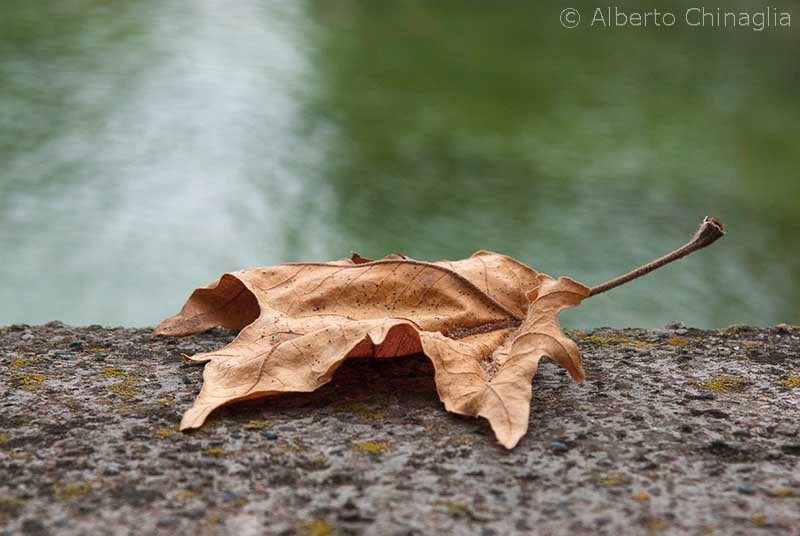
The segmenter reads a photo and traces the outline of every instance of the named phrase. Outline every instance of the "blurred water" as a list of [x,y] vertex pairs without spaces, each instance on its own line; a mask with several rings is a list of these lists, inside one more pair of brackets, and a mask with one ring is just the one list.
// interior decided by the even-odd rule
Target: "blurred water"
[[480,248],[508,253],[552,275],[568,274],[588,284],[596,284],[682,244],[706,213],[727,222],[729,235],[714,247],[563,314],[567,326],[623,325],[658,326],[676,318],[697,326],[800,321],[798,176],[800,128],[798,31],[565,30],[557,23],[561,6],[511,2],[502,9],[477,2],[259,1],[183,0],[110,3],[86,0],[8,1],[0,27],[0,324],[58,319],[72,323],[148,325],[177,310],[190,291],[228,270],[292,260],[334,260],[354,250],[368,257],[399,251],[420,259],[461,258]]

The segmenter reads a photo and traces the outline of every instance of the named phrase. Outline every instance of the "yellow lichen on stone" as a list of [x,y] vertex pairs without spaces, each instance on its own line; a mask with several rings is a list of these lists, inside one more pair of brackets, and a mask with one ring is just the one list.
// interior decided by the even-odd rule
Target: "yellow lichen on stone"
[[268,425],[269,423],[265,420],[252,419],[244,423],[242,426],[246,428],[262,428]]
[[223,426],[227,423],[217,416],[212,416],[207,419],[202,429],[200,430],[209,430]]
[[156,431],[155,435],[161,438],[162,439],[167,439],[172,433],[177,431],[177,427],[172,427],[170,428],[164,428],[157,431]]
[[180,499],[189,499],[197,496],[197,493],[193,491],[189,490],[182,490],[184,491],[180,491],[175,494],[175,498]]
[[277,441],[279,442],[275,443],[274,449],[282,453],[287,453],[291,452],[295,450],[291,444],[285,441]]
[[306,522],[303,526],[306,536],[330,536],[332,532],[330,525],[326,521],[322,520],[311,520],[313,521]]
[[92,489],[92,481],[82,482],[82,483],[63,485],[58,484],[54,486],[54,491],[56,496],[61,499],[67,499],[82,496],[88,494]]
[[584,339],[600,344],[632,344],[642,346],[650,344],[649,342],[643,340],[637,339],[632,339],[625,337],[614,337],[598,336],[594,335],[592,336],[588,336],[584,335]]
[[217,455],[224,454],[225,450],[221,447],[209,447],[206,452],[209,454]]
[[37,373],[27,373],[16,376],[20,383],[22,389],[28,391],[35,391],[40,389],[40,384],[47,379],[47,376]]
[[648,518],[644,523],[647,528],[654,531],[661,531],[666,530],[669,526],[665,520],[661,518],[654,517],[652,518]]
[[438,501],[433,503],[434,506],[441,506],[446,508],[452,514],[463,514],[469,510],[469,504],[462,502],[442,501]]
[[744,386],[744,381],[740,378],[729,376],[721,376],[721,377],[709,379],[702,384],[707,389],[718,392],[737,392],[742,390]]
[[472,445],[475,441],[475,437],[468,435],[459,435],[454,438],[453,441],[454,444],[463,445]]
[[371,424],[387,417],[388,413],[384,411],[375,411],[371,409],[364,403],[351,401],[343,404],[334,411],[338,413],[345,412],[354,415],[361,424]]
[[777,488],[771,491],[770,494],[775,497],[794,497],[794,491],[792,488],[782,487],[781,488]]
[[25,502],[23,499],[17,498],[0,498],[0,528],[7,523],[6,514],[15,514],[17,511]]
[[668,339],[667,338],[666,343],[673,346],[681,346],[685,345],[689,342],[688,339],[680,337],[672,337]]
[[751,515],[750,519],[752,523],[753,523],[757,525],[762,525],[766,523],[767,518],[766,514],[761,513],[757,513],[752,515]]
[[125,372],[121,369],[116,367],[107,367],[102,370],[103,374],[109,377],[119,377],[124,376]]
[[99,347],[93,347],[89,349],[89,352],[94,353],[105,353],[109,350],[107,348]]
[[629,480],[626,476],[620,473],[596,473],[591,477],[594,483],[603,487],[615,487],[627,484]]
[[209,525],[220,525],[223,521],[223,515],[218,513],[214,514],[211,514],[203,518],[202,523]]
[[800,377],[790,377],[783,380],[779,381],[779,383],[787,387],[792,388],[800,387]]
[[427,435],[449,435],[454,430],[451,426],[444,424],[437,424],[429,423],[424,426],[424,430]]
[[539,392],[534,394],[536,401],[544,404],[555,403],[559,402],[561,396],[561,392]]
[[377,454],[389,449],[389,443],[381,441],[368,441],[364,442],[356,443],[353,446],[353,450],[360,453],[366,453]]
[[649,501],[651,497],[650,496],[650,495],[644,492],[640,492],[642,493],[634,494],[632,498],[637,501],[642,502]]
[[171,405],[173,401],[172,397],[167,397],[159,400],[159,403],[162,405],[166,407],[171,406]]
[[15,509],[25,504],[25,500],[20,498],[0,498],[0,509],[10,510],[11,509]]
[[39,362],[37,357],[24,357],[20,358],[14,360],[12,364],[12,368],[19,369],[25,366]]
[[388,415],[388,412],[382,411],[372,411],[365,419],[370,423],[385,419]]
[[120,396],[134,396],[140,394],[139,392],[132,389],[131,387],[135,384],[144,380],[144,378],[136,377],[132,377],[110,386],[110,390],[116,394]]
[[601,344],[622,344],[631,342],[630,338],[620,337],[612,337],[594,336],[590,336],[586,338],[593,342]]

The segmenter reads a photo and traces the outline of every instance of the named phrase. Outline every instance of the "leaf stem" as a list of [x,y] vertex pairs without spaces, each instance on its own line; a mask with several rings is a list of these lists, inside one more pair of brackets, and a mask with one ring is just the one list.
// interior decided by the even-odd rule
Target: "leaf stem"
[[713,243],[724,235],[724,226],[721,221],[713,217],[707,216],[703,221],[693,237],[683,246],[661,257],[634,269],[627,273],[591,288],[589,297],[602,293],[645,275],[659,268],[688,255]]

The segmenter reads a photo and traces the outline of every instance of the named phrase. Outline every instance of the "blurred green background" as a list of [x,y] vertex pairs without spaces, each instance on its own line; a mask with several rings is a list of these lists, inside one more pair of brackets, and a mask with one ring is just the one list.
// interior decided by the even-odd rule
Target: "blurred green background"
[[[729,235],[713,247],[561,315],[565,326],[659,326],[676,319],[704,328],[738,324],[800,323],[800,180],[800,34],[796,27],[766,30],[699,28],[589,28],[585,22],[598,3],[363,0],[275,1],[169,0],[107,1],[77,0],[3,0],[0,45],[0,322],[149,325],[177,311],[191,290],[230,270],[285,261],[336,259],[355,251],[374,257],[398,251],[419,259],[462,258],[481,248],[509,254],[553,276],[569,275],[588,284],[596,284],[683,244],[706,214],[725,221]],[[562,29],[558,15],[566,6],[579,8],[585,23],[573,30]],[[703,5],[758,11],[768,4],[726,2]],[[771,8],[789,11],[800,25],[796,3],[770,3]],[[654,3],[625,2],[626,11],[653,9]],[[696,4],[677,1],[668,8],[677,13]]]

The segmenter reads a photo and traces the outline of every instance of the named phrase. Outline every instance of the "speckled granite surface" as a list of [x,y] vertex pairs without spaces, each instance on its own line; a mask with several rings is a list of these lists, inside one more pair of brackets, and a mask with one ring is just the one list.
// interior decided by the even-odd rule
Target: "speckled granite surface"
[[543,364],[535,380],[530,432],[512,452],[498,446],[485,421],[447,414],[436,396],[430,363],[420,355],[393,360],[350,360],[321,391],[248,403],[219,411],[205,428],[183,435],[176,426],[201,386],[202,367],[184,365],[179,355],[219,348],[234,334],[220,330],[183,338],[152,338],[149,330],[92,327],[75,328],[53,323],[43,326],[13,326],[0,329],[0,534],[378,534],[401,535],[426,534],[800,534],[800,332],[789,327],[758,329],[741,326],[714,332],[677,327],[661,330],[599,330],[570,333],[581,346],[588,378],[585,386],[574,385],[554,363]]

